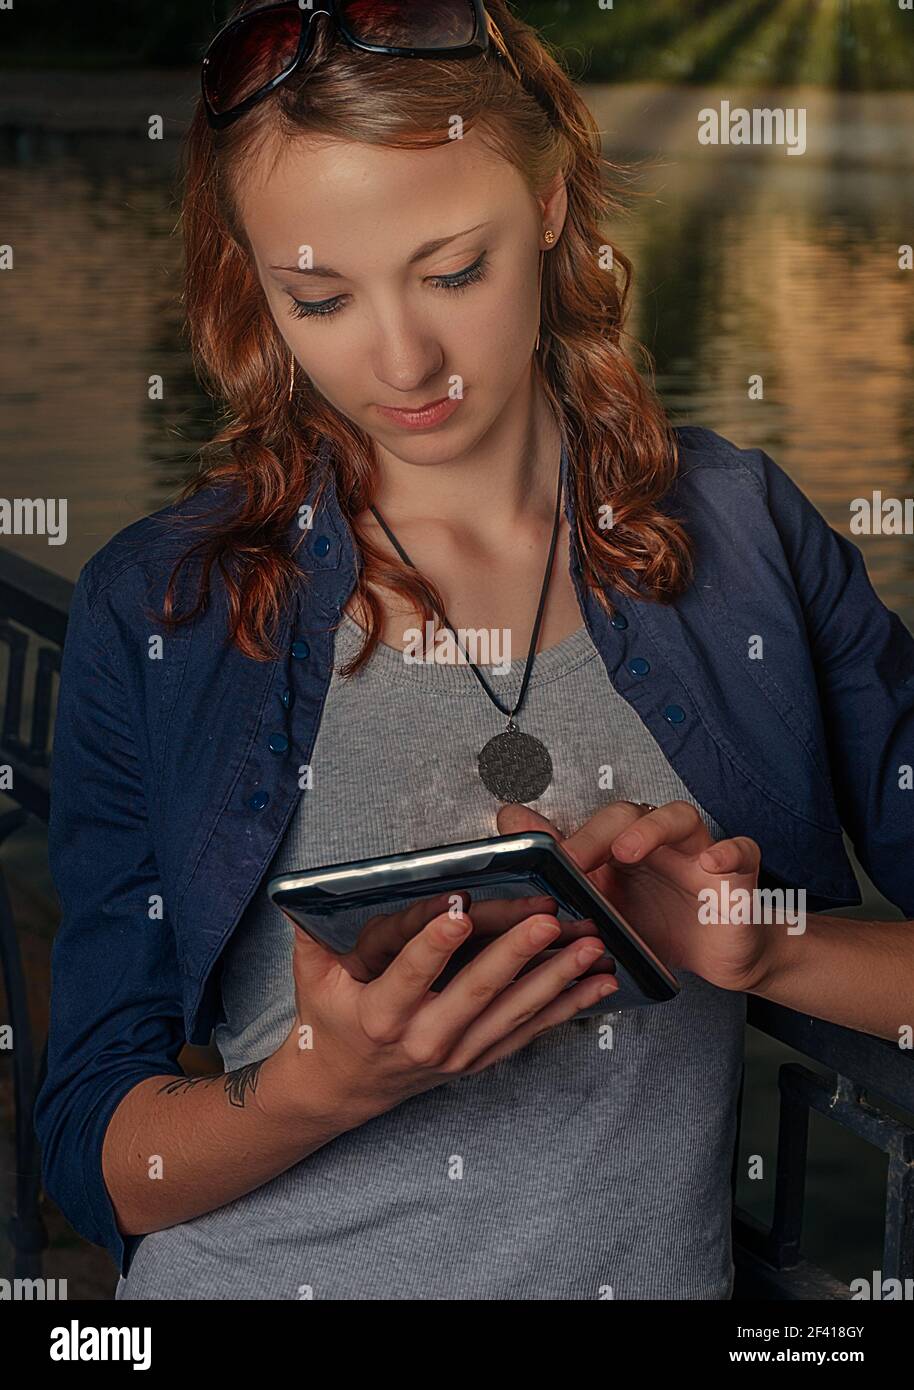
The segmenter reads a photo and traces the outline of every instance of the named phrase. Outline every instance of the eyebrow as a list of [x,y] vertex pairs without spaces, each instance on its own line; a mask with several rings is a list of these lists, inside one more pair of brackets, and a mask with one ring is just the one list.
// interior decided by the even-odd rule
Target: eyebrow
[[[430,257],[454,240],[490,225],[490,222],[483,222],[453,235],[428,241],[419,246],[409,257],[407,264],[411,265]],[[269,268],[307,276],[342,279],[346,277],[340,272],[328,266],[315,266],[309,269],[303,269],[297,266],[282,266],[274,265]]]

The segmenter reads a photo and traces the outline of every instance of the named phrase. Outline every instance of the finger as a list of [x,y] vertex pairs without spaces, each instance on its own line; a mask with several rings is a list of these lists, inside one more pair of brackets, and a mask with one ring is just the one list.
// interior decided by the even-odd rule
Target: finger
[[474,936],[490,937],[515,925],[526,917],[541,914],[554,915],[558,905],[553,897],[545,895],[534,897],[522,897],[514,899],[493,899],[482,901],[477,901],[473,907]]
[[496,823],[500,834],[513,834],[528,831],[544,831],[560,841],[563,837],[559,829],[549,820],[527,806],[516,803],[510,803],[500,807],[496,819]]
[[696,855],[714,841],[695,806],[683,800],[669,802],[643,815],[613,839],[610,848],[612,856],[624,864],[637,862],[663,845],[687,855]]
[[[584,872],[590,873],[595,886],[608,897],[612,896],[614,885],[606,842],[644,812],[625,802],[618,802],[606,807],[571,836],[567,838],[548,820],[526,806],[511,804],[501,807],[497,817],[497,826],[502,833],[521,832],[525,830],[543,830],[552,835]],[[600,821],[594,828],[593,821],[608,812],[608,834],[602,833]]]
[[554,917],[538,915],[524,921],[493,941],[471,961],[425,1006],[423,1028],[449,1047],[453,1046],[499,993],[509,985],[522,967],[537,953],[555,942],[561,930],[560,925]]
[[[538,953],[520,973],[525,973],[536,965],[543,959],[551,957],[573,941],[601,937],[592,919],[579,919],[573,921],[560,923],[561,933],[551,946]],[[591,971],[607,970],[615,971],[615,963],[609,952],[604,949],[604,954],[594,962]]]
[[[581,972],[582,977],[598,973],[615,974],[616,967],[614,958],[604,949],[603,953],[594,960],[593,964]],[[530,961],[518,974],[518,978],[538,966],[543,959],[549,959],[559,954],[560,946],[546,949]]]
[[[581,1010],[619,991],[619,982],[609,975],[582,978],[582,967],[573,962],[559,970],[557,960],[542,967],[540,979],[532,976],[509,987],[464,1036],[449,1063],[472,1073],[502,1056],[510,1054],[549,1028],[568,1020]],[[580,947],[567,949],[562,955],[572,955]],[[569,986],[569,979],[579,981]]]
[[340,956],[301,926],[285,909],[280,908],[295,929],[293,937],[293,971],[298,985],[312,992],[319,987],[327,985],[328,978],[340,972],[347,973],[342,965]]
[[749,837],[739,836],[718,842],[702,852],[698,859],[702,866],[716,874],[742,874],[753,875],[757,874],[761,863],[761,851],[758,843]]
[[360,1017],[370,1036],[377,1040],[397,1038],[410,1020],[455,952],[471,933],[473,925],[468,913],[455,917],[446,912],[438,915],[410,940],[406,942],[381,975],[363,986],[360,1002]]
[[611,857],[611,846],[614,840],[646,814],[644,810],[627,801],[616,801],[603,806],[563,843],[563,848],[587,874],[608,862]]
[[451,910],[455,898],[460,899],[461,911],[465,913],[469,906],[470,896],[469,891],[463,890],[459,893],[443,892],[430,899],[421,899],[396,913],[375,915],[365,924],[353,953],[368,969],[372,975],[379,975],[404,946],[436,916],[446,909]]
[[[379,912],[366,920],[359,941],[373,934],[390,935],[392,930],[425,925],[446,906],[451,907],[450,898],[457,895],[468,900],[470,894],[465,891],[459,895],[441,892],[433,897],[418,899],[396,912]],[[463,903],[464,908],[469,904]]]
[[[381,974],[407,941],[411,939],[446,907],[451,911],[457,898],[461,901],[463,912],[468,912],[472,897],[468,890],[442,893],[431,899],[424,899],[395,914],[378,914],[367,922],[361,934],[356,948],[343,959],[358,963],[357,977],[365,982]],[[472,937],[463,948],[473,954],[484,948],[488,940],[536,913],[554,914],[557,907],[555,899],[546,895],[533,898],[497,899],[477,903],[472,910]]]
[[[591,937],[597,933],[592,921],[575,920],[560,923],[560,933],[555,939],[554,947],[549,947],[538,953],[518,972],[523,973],[571,942],[586,937]],[[466,957],[462,963],[463,967],[489,946],[492,937],[483,937],[475,927],[475,913],[473,936],[461,947],[461,954]],[[612,959],[607,955],[606,960]],[[605,965],[601,968],[610,968]]]

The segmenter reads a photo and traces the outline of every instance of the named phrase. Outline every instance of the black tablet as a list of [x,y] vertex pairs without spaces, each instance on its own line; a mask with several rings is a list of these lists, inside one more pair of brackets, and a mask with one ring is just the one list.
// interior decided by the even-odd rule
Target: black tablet
[[396,912],[417,899],[465,889],[471,892],[470,915],[473,901],[489,898],[548,895],[556,899],[558,920],[590,920],[614,960],[619,990],[581,1014],[594,1014],[664,1002],[676,996],[681,987],[675,977],[547,832],[527,832],[427,848],[274,876],[268,883],[269,896],[294,922],[322,944],[340,955],[353,950],[367,921],[376,914]]

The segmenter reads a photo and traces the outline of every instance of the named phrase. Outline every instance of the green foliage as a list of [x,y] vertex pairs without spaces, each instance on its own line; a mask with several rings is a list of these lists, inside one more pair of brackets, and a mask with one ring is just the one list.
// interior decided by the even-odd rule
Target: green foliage
[[814,84],[857,90],[914,90],[914,11],[901,11],[896,0],[613,0],[612,8],[602,8],[599,0],[519,0],[516,11],[563,51],[569,49],[575,76],[588,81],[730,82],[744,84]]

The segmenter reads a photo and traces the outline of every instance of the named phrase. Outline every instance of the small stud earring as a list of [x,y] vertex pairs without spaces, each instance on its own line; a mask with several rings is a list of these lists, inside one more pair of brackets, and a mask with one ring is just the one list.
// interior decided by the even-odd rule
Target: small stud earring
[[545,240],[548,245],[552,245],[556,239],[556,234],[550,229],[544,233]]

